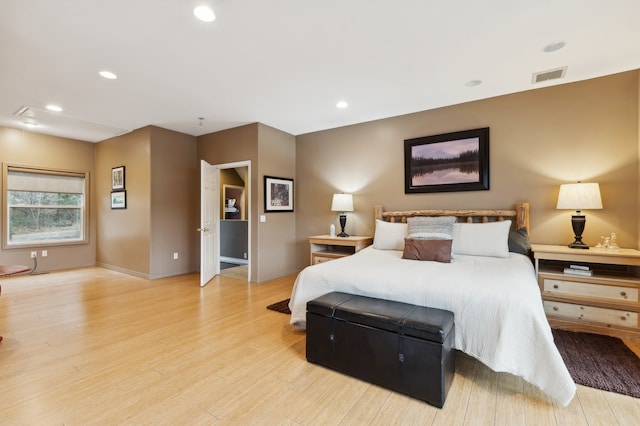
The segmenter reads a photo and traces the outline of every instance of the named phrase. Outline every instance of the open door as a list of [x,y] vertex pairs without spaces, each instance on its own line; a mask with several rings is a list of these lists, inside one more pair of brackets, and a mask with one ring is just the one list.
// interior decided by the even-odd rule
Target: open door
[[220,171],[218,167],[212,165],[201,159],[201,224],[198,230],[201,236],[200,243],[201,250],[200,251],[201,260],[200,265],[200,286],[204,286],[215,276],[219,273],[219,238],[217,238],[219,230],[219,191]]

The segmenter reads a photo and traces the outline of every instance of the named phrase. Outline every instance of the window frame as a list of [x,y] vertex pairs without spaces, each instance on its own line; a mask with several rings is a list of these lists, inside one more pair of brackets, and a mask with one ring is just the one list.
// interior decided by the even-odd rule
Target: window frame
[[[2,248],[7,250],[16,249],[23,249],[39,247],[64,246],[85,244],[89,244],[89,205],[90,195],[89,191],[90,185],[89,179],[90,175],[88,171],[77,171],[52,168],[20,165],[3,163],[2,194]],[[82,239],[70,241],[51,241],[21,244],[9,243],[9,217],[8,176],[10,172],[28,173],[55,176],[69,176],[84,179],[84,203],[81,207],[82,229]]]

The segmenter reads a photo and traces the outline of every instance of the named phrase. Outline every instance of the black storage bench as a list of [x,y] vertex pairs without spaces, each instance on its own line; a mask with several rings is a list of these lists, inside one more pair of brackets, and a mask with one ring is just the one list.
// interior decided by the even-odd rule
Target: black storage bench
[[427,402],[439,408],[443,406],[454,375],[455,367],[455,352],[452,348],[455,334],[453,313],[445,310],[337,292],[332,292],[308,302],[306,318],[306,356],[308,361]]

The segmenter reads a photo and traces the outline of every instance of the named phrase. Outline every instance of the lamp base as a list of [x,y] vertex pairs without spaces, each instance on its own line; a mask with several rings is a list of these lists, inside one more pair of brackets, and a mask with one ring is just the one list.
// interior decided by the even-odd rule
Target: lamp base
[[[585,216],[578,214],[572,216],[572,226],[575,236],[574,234],[575,241],[569,245],[570,248],[581,249],[589,249],[589,246],[582,242],[582,234],[584,230],[586,222]],[[579,211],[576,212],[579,213]]]
[[341,228],[341,232],[336,236],[339,237],[349,237],[349,235],[345,233],[346,219],[346,214],[343,212],[342,212],[339,218]]
[[585,244],[581,241],[575,241],[569,245],[570,248],[579,249],[589,249],[589,246]]

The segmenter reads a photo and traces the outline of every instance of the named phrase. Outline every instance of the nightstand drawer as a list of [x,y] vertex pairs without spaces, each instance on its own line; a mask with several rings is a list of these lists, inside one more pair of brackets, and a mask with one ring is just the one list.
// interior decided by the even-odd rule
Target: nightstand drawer
[[555,279],[543,278],[543,289],[545,292],[565,295],[582,296],[606,299],[613,300],[638,302],[639,298],[639,293],[638,288],[581,282],[569,281]]
[[312,255],[312,265],[318,264],[335,259],[344,257],[349,255],[348,253],[340,252],[313,252]]
[[545,313],[548,315],[582,321],[589,321],[609,325],[628,327],[638,327],[638,313],[634,312],[580,305],[551,301],[543,301]]

